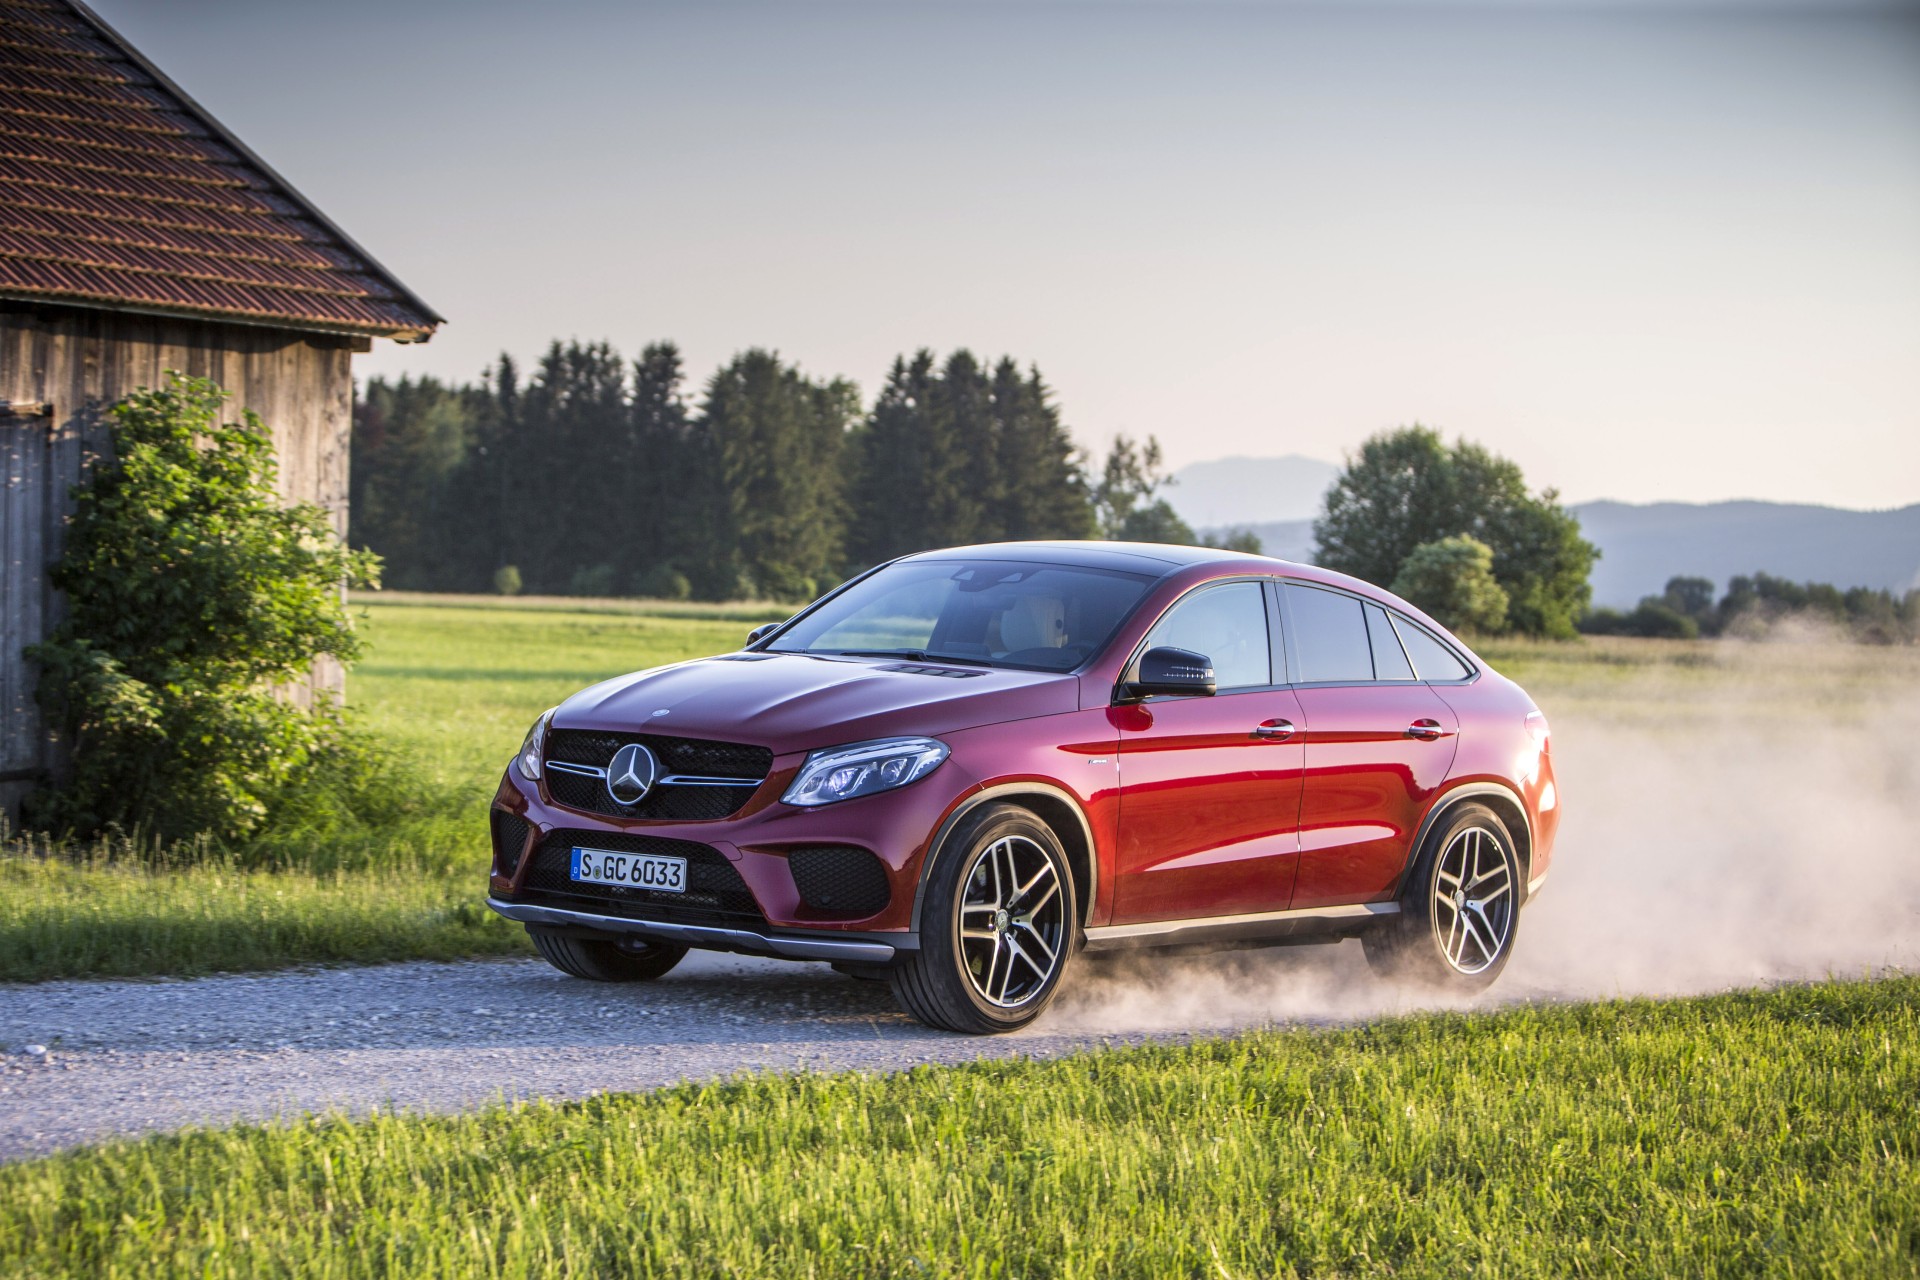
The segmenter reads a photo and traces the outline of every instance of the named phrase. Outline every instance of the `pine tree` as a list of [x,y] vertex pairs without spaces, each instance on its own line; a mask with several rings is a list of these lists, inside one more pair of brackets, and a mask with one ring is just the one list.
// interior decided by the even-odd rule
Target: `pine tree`
[[404,590],[438,586],[443,564],[457,550],[459,481],[474,443],[476,427],[473,399],[468,389],[449,387],[432,378],[401,378],[396,383],[374,378],[354,406],[349,508],[351,544],[372,549],[390,565],[386,581]]
[[682,368],[679,351],[672,342],[657,342],[646,346],[632,368],[629,450],[623,477],[624,496],[632,515],[632,542],[627,551],[626,586],[637,592],[643,579],[658,580],[657,569],[683,569],[697,558],[706,540],[706,506],[695,498],[707,476],[695,457],[687,411],[681,396]]
[[926,543],[919,514],[926,504],[932,433],[933,355],[923,348],[910,359],[897,357],[870,413],[848,441],[853,475],[849,487],[850,522],[848,549],[855,564],[861,568],[936,544]]
[[741,354],[714,375],[707,389],[701,427],[715,458],[725,500],[714,521],[723,534],[710,549],[716,557],[703,567],[706,580],[713,585],[730,562],[758,594],[789,600],[808,598],[823,581],[834,577],[844,555],[844,490],[841,459],[847,430],[858,409],[858,391],[847,381],[813,382],[769,351],[754,349]]
[[988,523],[1000,489],[997,463],[996,426],[991,399],[991,386],[978,361],[965,348],[953,352],[930,388],[931,410],[926,454],[927,466],[922,479],[923,502],[918,539],[922,548],[965,545],[993,538],[999,530]]
[[995,537],[1009,540],[1089,538],[1096,534],[1095,514],[1081,461],[1037,368],[1024,378],[1011,358],[1002,358],[993,374],[993,411],[996,422],[997,470]]

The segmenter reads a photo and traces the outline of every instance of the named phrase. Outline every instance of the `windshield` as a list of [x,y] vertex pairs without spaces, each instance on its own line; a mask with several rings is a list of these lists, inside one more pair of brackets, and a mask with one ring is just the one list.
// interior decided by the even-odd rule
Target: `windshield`
[[1085,568],[1014,561],[907,561],[881,569],[796,622],[767,647],[772,652],[898,657],[1063,672],[1078,666],[1103,646],[1154,580],[1149,576]]

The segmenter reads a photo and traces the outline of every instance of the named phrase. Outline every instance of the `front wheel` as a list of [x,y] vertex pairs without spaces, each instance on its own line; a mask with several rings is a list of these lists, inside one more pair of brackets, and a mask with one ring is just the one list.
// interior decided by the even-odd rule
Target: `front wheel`
[[661,942],[646,942],[630,947],[603,940],[579,938],[531,927],[527,929],[537,950],[550,964],[573,977],[602,982],[630,982],[655,980],[673,969],[688,953],[687,947]]
[[1433,830],[1413,870],[1401,900],[1401,912],[1362,936],[1369,965],[1383,977],[1441,989],[1476,991],[1491,985],[1511,956],[1519,920],[1521,883],[1520,863],[1507,827],[1492,810],[1475,802],[1462,805]]
[[923,904],[920,950],[888,973],[894,994],[905,1011],[929,1026],[971,1035],[1013,1031],[1034,1021],[1053,999],[1075,944],[1078,903],[1070,867],[1056,834],[1030,811],[1011,805],[988,805],[939,851]]

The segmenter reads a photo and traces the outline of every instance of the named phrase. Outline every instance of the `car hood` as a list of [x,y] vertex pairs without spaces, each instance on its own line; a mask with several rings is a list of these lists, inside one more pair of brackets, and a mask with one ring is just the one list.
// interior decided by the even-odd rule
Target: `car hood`
[[1077,679],[1072,675],[914,663],[899,659],[838,658],[791,654],[734,654],[687,662],[626,675],[583,690],[562,703],[554,718],[555,726],[666,734],[752,743],[783,753],[895,735],[927,735],[1078,709]]

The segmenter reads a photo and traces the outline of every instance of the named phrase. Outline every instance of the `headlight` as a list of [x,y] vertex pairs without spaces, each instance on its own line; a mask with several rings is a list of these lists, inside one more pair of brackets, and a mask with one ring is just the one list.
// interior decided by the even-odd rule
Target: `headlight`
[[522,776],[531,781],[538,781],[542,775],[542,763],[541,754],[548,725],[557,707],[542,714],[534,723],[528,732],[516,755],[515,762]]
[[902,787],[928,774],[949,756],[947,745],[929,738],[892,738],[811,752],[783,797],[785,802],[797,806],[817,806]]

